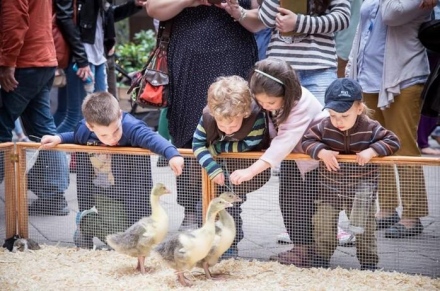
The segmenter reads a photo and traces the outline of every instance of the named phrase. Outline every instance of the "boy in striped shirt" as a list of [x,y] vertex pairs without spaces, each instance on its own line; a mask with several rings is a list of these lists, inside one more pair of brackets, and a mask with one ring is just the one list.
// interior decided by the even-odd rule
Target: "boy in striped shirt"
[[[211,180],[219,185],[218,194],[227,190],[225,185],[228,175],[237,169],[248,167],[254,161],[247,159],[214,159],[214,157],[223,152],[236,152],[255,151],[267,148],[269,142],[269,138],[265,114],[253,99],[246,81],[238,76],[230,76],[226,77],[220,77],[209,87],[207,103],[193,137],[193,150],[197,160],[206,171]],[[246,194],[255,191],[265,184],[270,177],[270,169],[260,173],[258,178],[234,187],[234,192],[244,200],[226,210],[233,216],[236,223],[236,237],[231,248],[226,254],[232,257],[238,256],[237,243],[243,238],[242,221],[240,217],[241,210],[240,206],[246,199]]]

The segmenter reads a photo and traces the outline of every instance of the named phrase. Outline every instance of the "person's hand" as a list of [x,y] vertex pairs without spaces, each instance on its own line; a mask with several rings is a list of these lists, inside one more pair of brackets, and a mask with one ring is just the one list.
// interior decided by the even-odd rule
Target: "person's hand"
[[87,66],[80,68],[78,68],[77,73],[76,73],[78,77],[84,81],[89,77],[91,78],[94,83],[94,77],[92,72],[89,66],[87,64]]
[[0,84],[1,88],[7,92],[13,91],[17,88],[18,84],[17,80],[15,78],[15,68],[13,67],[0,67]]
[[147,0],[135,0],[135,5],[138,6],[144,6],[147,2]]
[[296,27],[297,15],[293,12],[287,9],[280,7],[278,9],[279,13],[277,13],[275,21],[276,23],[276,29],[279,31],[284,33],[294,31]]
[[241,10],[237,0],[226,0],[226,2],[223,2],[216,6],[223,8],[228,14],[236,20],[240,19],[241,15]]
[[54,135],[44,135],[41,140],[41,144],[43,148],[50,148],[54,147],[62,142],[60,136]]
[[178,176],[182,174],[183,169],[184,165],[184,161],[183,157],[179,156],[175,156],[169,160],[169,165],[176,176]]
[[255,176],[253,172],[248,168],[244,169],[240,169],[233,172],[230,176],[230,180],[232,184],[237,185],[250,180]]
[[223,173],[221,173],[219,174],[212,179],[213,182],[219,185],[223,186],[225,183],[225,178]]
[[336,157],[339,153],[339,152],[323,149],[318,153],[318,158],[322,160],[326,166],[327,170],[330,171],[336,171],[340,169],[338,162],[336,158]]
[[372,158],[378,156],[378,155],[374,149],[370,148],[367,149],[362,151],[356,154],[356,161],[359,165],[363,166],[369,162]]
[[427,9],[431,9],[433,8],[437,5],[438,1],[439,0],[421,0],[421,2],[419,6],[420,8]]

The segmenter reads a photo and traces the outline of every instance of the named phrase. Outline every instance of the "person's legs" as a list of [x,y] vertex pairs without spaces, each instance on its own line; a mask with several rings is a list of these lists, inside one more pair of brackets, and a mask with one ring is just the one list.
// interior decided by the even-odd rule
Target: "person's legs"
[[[397,193],[397,184],[393,166],[387,165],[380,165],[380,172],[378,198],[380,209],[376,216],[378,220],[378,226],[384,225],[384,229],[397,222],[394,218],[396,217],[396,209],[399,205]],[[392,129],[386,126],[384,112],[377,107],[378,99],[378,94],[367,93],[363,93],[363,99],[367,107],[374,110],[372,115],[372,119],[377,120],[381,125],[391,130]]]
[[376,211],[375,194],[377,191],[377,183],[371,182],[361,182],[356,188],[355,199],[362,199],[360,200],[353,200],[348,202],[347,212],[352,213],[350,219],[358,220],[360,223],[364,231],[356,234],[356,254],[361,266],[361,270],[376,270],[378,261],[379,261],[377,249],[377,244],[375,234],[376,226],[375,215]]
[[[40,198],[29,207],[30,214],[68,215],[69,211],[63,193],[68,188],[69,180],[66,155],[62,152],[52,151],[40,151],[36,161],[28,175],[28,187]],[[27,96],[29,99],[21,115],[24,128],[29,135],[35,136],[40,138],[45,135],[52,135],[56,134],[55,125],[50,110],[50,89],[52,85],[54,74],[54,68],[35,68],[31,69],[18,69],[16,72],[16,78],[20,85],[11,95],[16,95],[17,99],[22,99],[17,96]]]
[[316,212],[313,216],[313,224],[314,230],[313,230],[315,245],[315,252],[316,256],[314,264],[315,267],[328,267],[330,260],[336,249],[338,245],[337,234],[337,227],[339,216],[340,209],[336,209],[335,207],[328,203],[322,201],[318,201],[317,206]]
[[284,223],[291,240],[294,244],[294,248],[288,251],[271,258],[285,264],[293,264],[299,267],[307,267],[311,265],[312,246],[314,242],[313,237],[312,217],[315,211],[315,206],[314,202],[316,197],[317,191],[316,184],[318,180],[317,173],[317,169],[305,174],[305,181],[304,181],[298,168],[295,161],[283,161],[281,165],[280,178],[280,189],[279,194],[280,208],[283,218]]
[[15,126],[14,131],[17,137],[17,140],[21,142],[29,141],[29,140],[24,133],[23,130],[20,119],[19,117],[15,122]]
[[66,132],[73,131],[78,123],[82,118],[81,106],[86,94],[84,89],[83,82],[76,74],[72,67],[74,63],[71,63],[66,70],[66,77],[67,81],[66,88],[67,96],[65,96],[66,106],[66,113],[64,118],[61,122],[57,127],[57,132],[60,133]]
[[66,86],[58,88],[57,99],[57,105],[55,113],[53,115],[55,123],[57,127],[59,126],[66,116],[67,106],[67,100],[68,92],[67,90],[68,86],[66,83]]
[[92,65],[92,64],[89,66],[93,67],[93,71],[95,79],[95,92],[108,91],[107,75],[106,68],[106,63],[104,63],[100,65]]
[[[401,94],[397,96],[389,108],[385,110],[385,127],[394,132],[399,138],[401,142],[401,149],[395,154],[407,156],[420,156],[420,152],[416,142],[417,138],[417,127],[420,117],[420,107],[421,103],[420,96],[424,86],[419,84],[401,90]],[[418,218],[428,215],[427,195],[425,185],[423,171],[421,166],[413,166],[403,165],[397,167],[399,175],[400,191],[403,209],[402,218],[399,223],[408,228],[415,226],[419,222]]]
[[296,73],[297,73],[302,86],[308,89],[317,99],[324,106],[324,98],[325,92],[328,87],[337,77],[336,68],[328,68],[330,69],[308,70],[297,70]]
[[419,148],[422,153],[423,154],[436,155],[440,155],[440,151],[439,149],[431,148],[429,144],[428,139],[429,137],[436,127],[439,118],[437,117],[430,117],[422,115],[421,115],[417,131],[417,141]]
[[[201,209],[202,201],[202,190],[200,176],[201,178],[201,168],[197,161],[193,158],[184,157],[185,163],[181,176],[176,177],[177,199],[177,203],[183,207],[184,207],[184,219],[181,226],[181,229],[193,226],[196,224],[201,226],[203,220],[201,216],[201,212],[196,209]],[[192,148],[192,140],[185,144],[182,148]]]

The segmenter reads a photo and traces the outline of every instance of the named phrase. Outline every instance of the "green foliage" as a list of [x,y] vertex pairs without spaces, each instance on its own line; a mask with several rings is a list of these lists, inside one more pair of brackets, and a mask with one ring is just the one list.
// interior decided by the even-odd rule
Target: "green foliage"
[[129,73],[142,69],[147,60],[150,53],[156,44],[156,36],[154,30],[146,30],[134,34],[133,41],[122,44],[117,45],[116,52],[117,58],[117,62],[123,69]]

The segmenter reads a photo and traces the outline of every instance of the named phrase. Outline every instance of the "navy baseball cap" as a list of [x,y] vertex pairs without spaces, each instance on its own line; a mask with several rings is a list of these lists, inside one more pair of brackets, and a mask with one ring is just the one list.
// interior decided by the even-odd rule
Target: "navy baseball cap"
[[324,108],[331,109],[339,113],[343,113],[349,110],[353,104],[357,100],[362,100],[362,89],[359,83],[352,79],[348,78],[339,78],[332,82],[325,92],[325,104]]

